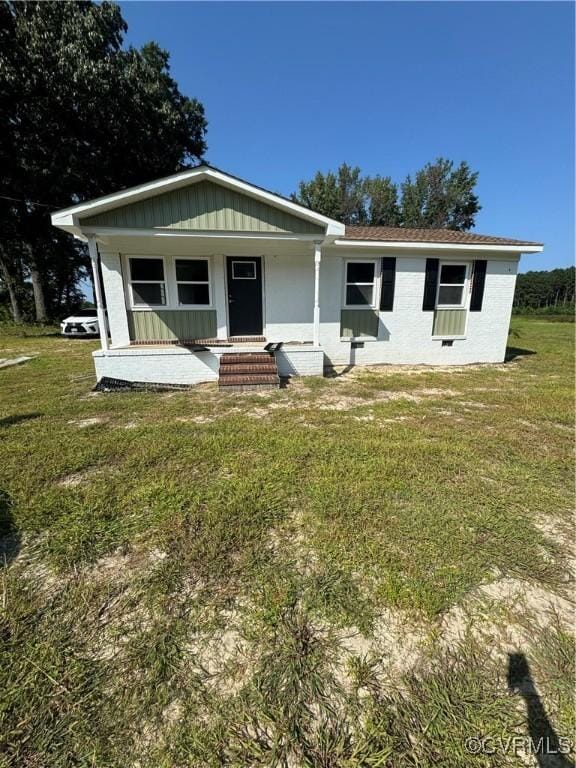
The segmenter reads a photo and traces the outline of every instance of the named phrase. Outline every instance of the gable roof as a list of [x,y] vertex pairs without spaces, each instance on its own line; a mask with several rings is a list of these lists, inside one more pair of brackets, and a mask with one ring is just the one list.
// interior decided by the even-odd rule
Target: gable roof
[[463,232],[445,229],[406,228],[377,226],[350,226],[346,225],[345,234],[340,240],[355,241],[402,242],[419,243],[469,245],[529,246],[534,247],[542,247],[543,243],[480,234],[471,232]]
[[217,169],[204,163],[177,174],[140,185],[54,212],[51,217],[53,225],[76,234],[81,234],[83,220],[92,219],[102,214],[188,187],[202,181],[210,181],[228,189],[233,190],[308,222],[322,227],[324,235],[344,236],[345,226],[339,222],[315,212],[290,200]]

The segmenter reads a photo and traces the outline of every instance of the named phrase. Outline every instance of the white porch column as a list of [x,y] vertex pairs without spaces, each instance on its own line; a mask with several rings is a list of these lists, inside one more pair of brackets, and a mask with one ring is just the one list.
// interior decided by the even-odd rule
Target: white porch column
[[102,286],[100,280],[100,274],[98,266],[98,252],[95,238],[91,236],[88,239],[88,248],[93,272],[94,288],[96,303],[101,346],[102,350],[108,350],[109,346],[108,341],[108,334],[106,318],[103,300]]
[[320,345],[320,307],[319,303],[320,277],[321,251],[321,242],[314,242],[314,266],[315,272],[314,295],[313,333],[313,342],[316,347]]
[[215,255],[212,257],[213,275],[212,280],[213,300],[213,304],[216,311],[217,323],[217,339],[224,340],[228,339],[227,318],[227,298],[225,268],[225,259],[223,255]]

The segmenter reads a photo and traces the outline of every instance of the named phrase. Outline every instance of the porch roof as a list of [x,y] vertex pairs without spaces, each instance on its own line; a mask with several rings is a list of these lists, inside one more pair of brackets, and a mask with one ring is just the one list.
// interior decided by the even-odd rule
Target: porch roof
[[194,232],[201,231],[283,234],[301,234],[309,237],[342,236],[345,231],[344,225],[285,198],[207,165],[204,164],[173,175],[52,213],[52,224],[81,238],[110,229],[128,229],[182,231]]

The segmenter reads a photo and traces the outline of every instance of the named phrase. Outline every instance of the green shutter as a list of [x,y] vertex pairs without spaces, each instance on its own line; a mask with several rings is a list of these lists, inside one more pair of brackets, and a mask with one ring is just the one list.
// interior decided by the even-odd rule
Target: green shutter
[[464,335],[466,327],[466,315],[467,313],[465,309],[437,309],[434,315],[433,336],[460,336]]
[[128,311],[129,328],[131,341],[155,341],[207,339],[215,338],[217,331],[216,310],[159,310],[141,311]]
[[377,313],[371,310],[342,309],[341,312],[341,337],[346,338],[377,337],[378,333],[379,318]]

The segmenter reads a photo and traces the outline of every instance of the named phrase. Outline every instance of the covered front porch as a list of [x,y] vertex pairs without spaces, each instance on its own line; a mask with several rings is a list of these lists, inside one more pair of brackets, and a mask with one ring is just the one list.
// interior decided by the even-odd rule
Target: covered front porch
[[[232,354],[245,355],[265,353],[266,342],[250,342],[228,343],[217,342],[204,344],[164,343],[131,344],[124,347],[102,349],[93,353],[97,379],[109,378],[142,383],[191,385],[219,380],[221,357]],[[310,344],[295,343],[286,344],[271,352],[281,378],[311,375],[323,376],[324,367],[324,353],[321,347]]]
[[102,349],[95,353],[96,375],[143,382],[194,383],[216,379],[223,354],[261,354],[267,342],[284,343],[274,354],[280,376],[322,374],[324,357],[320,346],[320,268],[323,249],[346,231],[342,224],[206,165],[86,203],[53,215],[53,223],[87,242],[92,264]]

